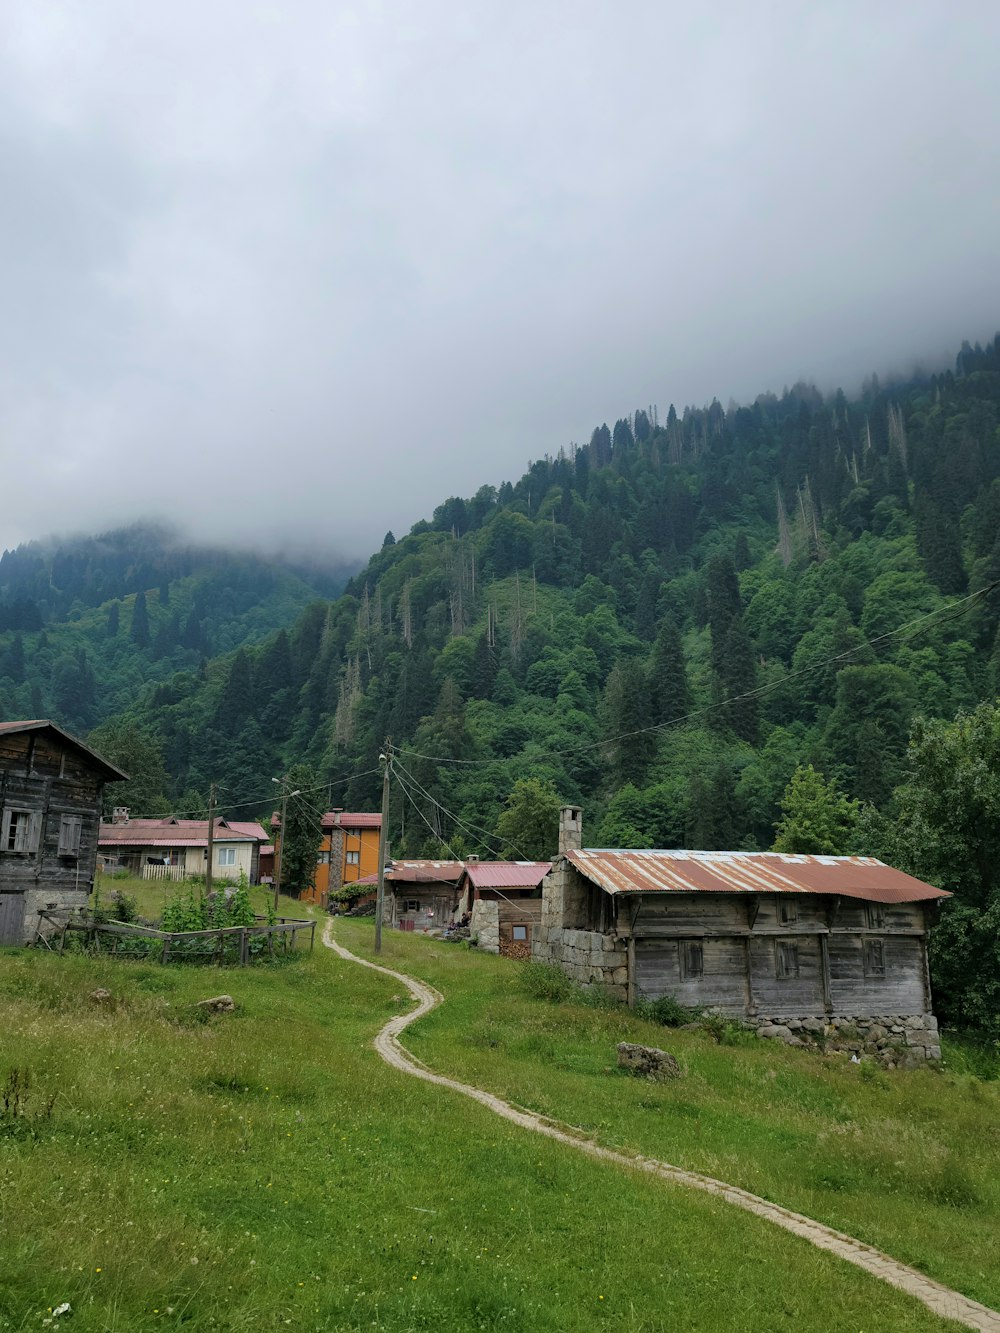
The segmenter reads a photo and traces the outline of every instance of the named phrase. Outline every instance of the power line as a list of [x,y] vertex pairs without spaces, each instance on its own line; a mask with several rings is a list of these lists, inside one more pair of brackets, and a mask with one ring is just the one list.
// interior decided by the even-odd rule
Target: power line
[[[563,758],[584,754],[632,737],[653,732],[662,732],[744,700],[755,699],[786,686],[792,680],[820,669],[849,659],[858,653],[901,635],[933,618],[946,615],[947,620],[956,619],[971,609],[971,603],[1000,587],[1000,578],[990,584],[945,607],[926,614],[869,640],[865,640],[839,654],[819,660],[787,674],[775,681],[701,707],[681,716],[589,743],[561,750],[543,751],[536,757],[540,759]],[[430,755],[401,747],[398,753],[436,763],[478,767],[503,763],[503,759],[464,759]]]
[[[300,795],[323,790],[330,791],[334,788],[346,785],[358,779],[380,772],[378,768],[358,772],[334,782],[324,782],[300,791]],[[230,811],[263,805],[272,802],[274,793],[264,792],[258,799],[239,802],[227,802],[216,807],[218,811],[226,810]],[[172,815],[177,818],[201,818],[208,813],[204,807],[194,811],[184,812],[172,811]]]
[[434,829],[430,822],[406,785],[394,764],[392,770],[396,774],[398,785],[428,828],[434,838],[448,850],[453,860],[460,861],[464,859],[458,856],[454,849],[440,833]]
[[417,789],[443,814],[461,829],[470,835],[475,842],[478,834],[486,838],[488,842],[496,841],[503,847],[512,848],[521,860],[530,861],[535,859],[526,855],[523,850],[510,840],[465,821],[446,808],[440,801],[424,788],[412,774],[395,760],[392,771],[398,776],[401,771]]

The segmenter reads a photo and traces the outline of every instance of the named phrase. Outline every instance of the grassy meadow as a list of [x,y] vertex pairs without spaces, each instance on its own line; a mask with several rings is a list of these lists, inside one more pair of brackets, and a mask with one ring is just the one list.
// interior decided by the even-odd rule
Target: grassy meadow
[[[595,1162],[499,1120],[480,1106],[386,1068],[369,1045],[380,1024],[409,1003],[400,986],[318,949],[275,965],[242,970],[0,951],[0,1330],[37,1329],[70,1317],[77,1330],[437,1330],[716,1329],[916,1330],[945,1327],[919,1304],[851,1267],[721,1202]],[[858,1234],[988,1304],[1000,1303],[995,1257],[998,1205],[998,1087],[965,1077],[924,1073],[862,1077],[857,1068],[767,1045],[718,1047],[707,1036],[658,1029],[624,1012],[530,995],[523,968],[458,947],[386,931],[384,959],[440,986],[448,1002],[407,1034],[407,1045],[434,1066],[586,1128],[603,1142],[641,1149],[740,1183]],[[670,1086],[636,1082],[614,1069],[614,1043],[628,1036],[675,1049],[687,1075]],[[372,922],[341,920],[337,936],[361,953],[372,950]],[[224,990],[235,996],[238,1013],[204,1020],[193,1002]],[[88,999],[97,986],[112,992],[110,1005]],[[3,1086],[23,1114],[3,1113]],[[15,1069],[29,1085],[9,1091]],[[73,1315],[50,1314],[67,1301]]]

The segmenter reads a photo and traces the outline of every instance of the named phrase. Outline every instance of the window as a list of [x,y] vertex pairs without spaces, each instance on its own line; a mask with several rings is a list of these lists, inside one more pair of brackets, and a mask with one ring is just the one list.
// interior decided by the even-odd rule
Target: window
[[418,912],[420,909],[420,904],[419,900],[408,899],[404,901],[403,910],[407,912]]
[[512,930],[512,940],[516,942],[526,942],[528,939],[528,927],[525,925],[513,925]]
[[778,899],[778,922],[782,925],[790,925],[797,921],[798,913],[798,904],[793,898],[783,897]]
[[866,924],[868,929],[877,930],[885,929],[885,907],[883,903],[869,902],[865,904],[865,910]]
[[704,955],[703,940],[681,941],[679,952],[680,970],[681,980],[687,980],[704,976]]
[[360,852],[356,851],[348,851],[346,854],[345,863],[348,865],[360,865]]
[[884,941],[877,939],[868,939],[863,942],[863,953],[864,973],[866,977],[875,977],[880,978],[885,976]]
[[29,854],[37,851],[38,842],[39,818],[36,813],[24,810],[9,809],[4,812],[0,833],[0,851],[24,854]]
[[776,946],[776,976],[780,979],[790,979],[799,977],[799,953],[797,944],[785,941],[777,941]]
[[322,851],[318,853],[317,860],[317,865],[328,865],[330,860],[330,853],[327,851]]
[[80,847],[82,830],[82,816],[71,816],[63,815],[60,824],[58,855],[63,856],[78,856]]
[[236,862],[236,849],[233,847],[220,847],[218,850],[218,863],[220,867],[229,866],[235,866]]

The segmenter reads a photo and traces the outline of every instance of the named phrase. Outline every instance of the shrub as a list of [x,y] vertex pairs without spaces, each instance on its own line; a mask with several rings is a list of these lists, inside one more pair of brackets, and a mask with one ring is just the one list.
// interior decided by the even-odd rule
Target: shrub
[[522,964],[520,972],[521,984],[526,993],[534,998],[549,1000],[555,1002],[564,1002],[574,997],[575,988],[565,973],[554,964],[529,961]]
[[683,1006],[674,996],[666,995],[652,1001],[643,1002],[641,1008],[642,1016],[667,1027],[678,1027],[697,1020],[702,1011]]
[[137,921],[139,916],[138,901],[136,897],[125,894],[120,890],[116,890],[111,896],[109,903],[109,911],[113,920],[127,924]]

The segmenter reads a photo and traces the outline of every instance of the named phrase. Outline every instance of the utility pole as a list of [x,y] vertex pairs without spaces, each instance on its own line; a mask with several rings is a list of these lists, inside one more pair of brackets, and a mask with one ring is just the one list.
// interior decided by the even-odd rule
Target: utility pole
[[273,778],[272,782],[282,787],[282,801],[280,823],[280,834],[278,842],[273,901],[274,913],[277,917],[279,897],[282,879],[282,869],[283,851],[286,833],[287,805],[289,797],[293,797],[300,794],[298,789],[292,792],[287,791],[287,777],[283,775],[281,779]]
[[387,832],[389,801],[389,782],[392,759],[392,747],[391,738],[387,738],[380,759],[383,766],[383,783],[379,845],[379,856],[375,935],[375,953],[381,953],[381,943],[385,893],[384,879],[388,848]]
[[216,785],[213,781],[210,785],[208,808],[207,857],[205,876],[205,888],[206,900],[212,891],[214,842],[214,823],[216,803]]

